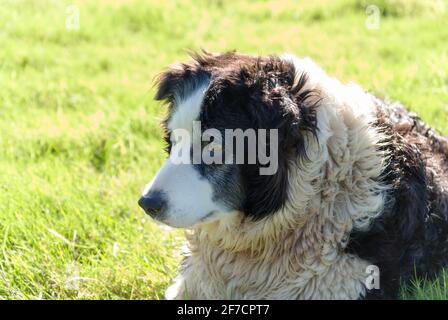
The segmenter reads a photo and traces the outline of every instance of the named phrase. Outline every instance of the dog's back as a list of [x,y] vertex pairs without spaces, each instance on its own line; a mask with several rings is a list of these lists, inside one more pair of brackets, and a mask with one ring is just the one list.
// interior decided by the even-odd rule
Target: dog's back
[[448,266],[448,139],[437,134],[414,113],[407,111],[400,103],[388,103],[372,97],[377,107],[379,130],[385,130],[388,138],[381,147],[387,152],[389,162],[384,174],[384,180],[392,186],[385,212],[380,218],[375,221],[371,229],[366,232],[354,232],[348,250],[378,265],[381,271],[382,281],[382,289],[369,292],[368,298],[395,298],[401,281],[405,283],[414,277],[436,276],[442,268]]

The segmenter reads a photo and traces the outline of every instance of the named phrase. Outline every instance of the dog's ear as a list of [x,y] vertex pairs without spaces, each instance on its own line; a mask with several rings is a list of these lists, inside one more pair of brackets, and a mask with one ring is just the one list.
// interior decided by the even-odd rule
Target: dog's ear
[[[307,160],[306,147],[307,137],[317,138],[316,107],[319,101],[313,91],[304,89],[308,78],[304,73],[296,79],[295,70],[292,70],[293,75],[283,74],[274,74],[265,80],[266,85],[262,88],[262,96],[252,115],[257,121],[257,128],[273,128],[278,130],[278,155],[277,153],[278,163],[277,171],[271,175],[259,175],[260,166],[244,166],[243,171],[243,178],[246,194],[245,210],[248,215],[259,218],[278,211],[285,203],[287,198],[289,166],[290,162],[299,159]],[[265,150],[269,150],[269,146],[266,146]],[[268,142],[275,143],[275,141]]]
[[179,64],[171,66],[169,69],[160,75],[157,80],[157,86],[158,86],[155,97],[155,100],[162,100],[171,102],[177,99],[182,99],[191,92],[199,85],[209,79],[210,73],[203,69],[196,63],[191,64]]
[[183,80],[185,72],[184,68],[181,64],[177,64],[172,66],[166,71],[160,74],[157,79],[157,91],[155,96],[155,100],[166,100],[170,101],[174,98],[174,93],[180,85]]
[[202,53],[191,52],[190,55],[193,59],[187,63],[177,63],[172,65],[164,72],[159,75],[156,80],[157,87],[157,91],[155,96],[155,100],[163,100],[171,102],[177,98],[183,98],[197,86],[210,78],[211,70],[210,66],[214,62],[215,56],[207,51],[202,51]]

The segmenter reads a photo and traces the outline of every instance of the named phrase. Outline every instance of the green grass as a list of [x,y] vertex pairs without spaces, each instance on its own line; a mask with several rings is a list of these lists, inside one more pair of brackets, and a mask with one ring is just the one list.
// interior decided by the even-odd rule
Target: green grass
[[[212,51],[236,49],[243,52],[261,54],[292,52],[301,56],[311,56],[331,74],[344,81],[353,80],[374,93],[402,102],[443,133],[448,135],[448,31],[446,27],[448,5],[446,1],[376,0],[383,13],[378,31],[365,28],[367,0],[333,1],[237,1],[131,1],[1,0],[0,8],[0,299],[72,298],[95,299],[142,299],[161,298],[165,288],[174,276],[180,258],[179,249],[183,242],[182,232],[161,227],[145,217],[135,204],[141,191],[164,159],[159,124],[165,109],[153,101],[152,80],[166,65],[186,57],[186,49],[205,48]],[[448,298],[447,288],[440,284],[421,281],[404,293],[405,298]],[[80,30],[66,30],[67,6],[74,2],[80,10]]]

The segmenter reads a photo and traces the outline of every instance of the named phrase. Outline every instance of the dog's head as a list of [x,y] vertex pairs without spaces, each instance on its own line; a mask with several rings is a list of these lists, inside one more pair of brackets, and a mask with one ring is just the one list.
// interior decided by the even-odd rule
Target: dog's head
[[298,72],[290,60],[278,57],[257,57],[232,53],[219,54],[204,53],[194,56],[191,62],[172,66],[160,76],[155,100],[163,100],[169,105],[168,116],[164,122],[168,159],[146,188],[138,204],[152,217],[174,227],[187,227],[221,218],[226,215],[241,214],[256,220],[278,211],[286,202],[288,195],[288,162],[301,158],[306,161],[307,138],[316,134],[315,100],[312,91],[306,88],[307,74]]

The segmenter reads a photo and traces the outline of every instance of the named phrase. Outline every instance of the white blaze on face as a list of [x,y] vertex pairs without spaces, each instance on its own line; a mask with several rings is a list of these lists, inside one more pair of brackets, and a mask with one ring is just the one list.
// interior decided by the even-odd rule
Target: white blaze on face
[[[171,131],[182,128],[190,131],[191,134],[193,121],[198,120],[202,107],[202,103],[206,92],[208,88],[209,83],[207,82],[200,86],[183,100],[174,102],[174,110],[167,124],[168,129]],[[175,100],[180,100],[176,96]]]
[[[150,183],[148,184],[143,193],[143,197],[148,197],[153,192],[160,192],[164,195],[166,203],[165,211],[157,218],[169,225],[175,227],[188,227],[201,222],[215,219],[228,210],[214,200],[213,189],[211,183],[197,171],[192,164],[179,163],[172,160],[176,156],[171,156],[165,163]],[[190,139],[180,139],[180,141],[173,141],[172,150],[191,150],[193,125],[193,121],[198,120],[200,113],[205,92],[209,86],[207,82],[192,93],[185,99],[175,104],[173,113],[167,125],[170,132],[181,128],[184,136],[186,132],[190,134]],[[190,144],[177,147],[176,143]]]

